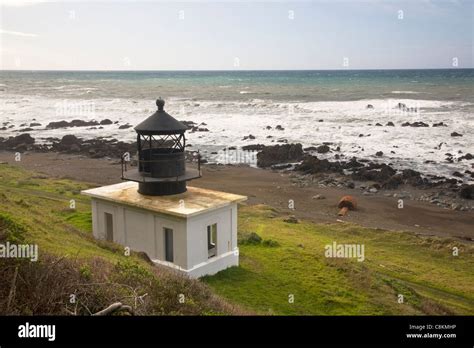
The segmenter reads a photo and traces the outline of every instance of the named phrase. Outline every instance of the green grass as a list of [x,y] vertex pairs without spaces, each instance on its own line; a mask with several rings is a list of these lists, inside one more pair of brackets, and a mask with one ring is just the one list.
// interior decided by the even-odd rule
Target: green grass
[[[216,295],[203,283],[177,275],[170,271],[151,266],[141,254],[132,252],[131,256],[125,255],[123,246],[108,242],[96,240],[92,235],[90,198],[80,195],[81,190],[92,187],[92,185],[68,180],[51,179],[10,165],[0,165],[0,242],[6,240],[16,243],[33,243],[38,245],[39,261],[34,263],[13,259],[0,260],[0,314],[67,314],[66,309],[71,306],[68,301],[71,293],[77,293],[80,299],[79,313],[87,315],[89,310],[98,311],[117,301],[134,306],[136,314],[153,315],[222,315],[243,313],[238,307],[230,305]],[[9,295],[15,268],[19,269],[18,277],[23,283],[11,304],[5,300]],[[143,302],[133,300],[137,294],[147,294]],[[185,303],[177,301],[180,294],[186,295]]]
[[[297,224],[285,223],[282,216],[268,206],[241,207],[239,214],[239,239],[245,241],[253,231],[263,238],[263,243],[240,243],[240,265],[204,279],[217,293],[234,302],[255,310],[262,314],[303,315],[307,314],[326,315],[385,315],[424,314],[474,314],[474,248],[470,245],[450,239],[423,237],[405,232],[393,232],[377,229],[369,229],[350,224],[315,224],[308,222],[301,222]],[[359,262],[355,259],[325,258],[324,247],[334,241],[340,244],[363,244],[365,248],[365,261]],[[279,246],[267,247],[265,241],[270,239],[277,242]],[[452,255],[453,247],[458,247],[461,253],[456,257]],[[404,295],[404,303],[398,303],[398,294]],[[291,293],[294,297],[294,303],[289,303]]]
[[[79,258],[101,257],[108,260],[119,261],[123,256],[122,251],[117,247],[111,244],[109,248],[104,248],[104,243],[96,243],[92,236],[90,199],[79,194],[81,190],[93,187],[89,184],[76,182],[69,180],[50,179],[12,166],[2,165],[0,169],[0,211],[6,213],[24,226],[28,231],[27,239],[38,244],[40,249],[59,256],[69,256]],[[70,209],[71,200],[75,201],[75,209]]]
[[[318,224],[302,221],[297,224],[286,223],[279,212],[267,206],[242,206],[239,212],[240,267],[234,267],[202,280],[228,302],[251,313],[283,315],[371,315],[438,314],[474,314],[474,249],[472,245],[451,239],[424,237],[405,232],[393,232],[377,229],[369,229],[350,224]],[[79,270],[83,278],[94,278],[94,264],[98,258],[118,270],[127,261],[127,276],[132,284],[136,276],[143,283],[143,277],[151,279],[148,273],[153,267],[135,254],[125,258],[122,246],[93,239],[91,231],[90,199],[78,193],[92,185],[68,180],[50,179],[12,166],[0,165],[0,224],[6,225],[9,239],[24,242],[33,242],[39,245],[40,258],[42,253],[84,261]],[[198,296],[206,290],[194,287],[193,297],[189,298],[187,312],[175,308],[174,302],[165,303],[163,313],[194,313],[198,309],[201,314],[220,314],[230,312],[217,305],[205,306],[209,294]],[[359,262],[355,259],[333,259],[324,257],[324,247],[334,241],[340,244],[363,244],[365,248],[365,262]],[[158,280],[163,287],[156,291],[153,313],[160,312],[158,303],[190,289],[192,283],[173,278]],[[452,247],[458,247],[460,251],[458,258],[452,255]],[[398,294],[404,295],[404,303],[398,303]],[[253,231],[263,239],[250,237]],[[75,209],[70,208],[71,199],[75,200]],[[294,296],[294,302],[290,304],[288,296]]]

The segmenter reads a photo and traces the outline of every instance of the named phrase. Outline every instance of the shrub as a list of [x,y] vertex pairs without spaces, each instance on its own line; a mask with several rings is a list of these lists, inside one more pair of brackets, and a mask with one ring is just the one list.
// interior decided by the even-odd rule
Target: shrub
[[262,242],[262,238],[256,233],[255,232],[251,232],[251,233],[242,238],[243,239],[239,242],[242,244],[251,244],[256,245],[254,244],[259,244]]
[[262,244],[265,246],[270,247],[277,247],[281,245],[276,241],[271,239],[267,239],[269,240],[264,240]]
[[24,242],[26,229],[23,225],[13,220],[13,219],[10,215],[0,212],[0,241],[7,241],[20,244]]

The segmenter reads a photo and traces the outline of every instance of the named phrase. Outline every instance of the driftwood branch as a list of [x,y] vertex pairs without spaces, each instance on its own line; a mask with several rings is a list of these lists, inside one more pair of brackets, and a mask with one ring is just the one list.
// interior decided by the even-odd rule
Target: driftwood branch
[[124,306],[121,302],[117,302],[112,304],[108,307],[94,314],[91,315],[96,316],[104,316],[113,314],[114,312],[121,311],[123,310],[128,312],[133,315],[133,310],[131,306],[125,305]]
[[9,313],[10,308],[11,304],[16,292],[16,281],[18,274],[18,265],[15,269],[9,293],[7,303],[6,313]]

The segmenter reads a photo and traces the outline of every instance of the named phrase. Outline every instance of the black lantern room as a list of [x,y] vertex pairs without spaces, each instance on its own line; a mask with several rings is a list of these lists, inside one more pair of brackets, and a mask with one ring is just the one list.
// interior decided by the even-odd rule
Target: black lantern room
[[188,127],[180,122],[164,111],[164,106],[165,102],[161,98],[156,101],[158,109],[155,113],[136,126],[138,155],[137,169],[127,169],[126,163],[122,157],[122,179],[132,181],[139,182],[139,187],[138,192],[145,195],[170,195],[182,193],[186,191],[186,181],[200,177],[200,159],[199,155],[197,156],[198,164],[198,170],[186,169],[185,159],[185,152],[186,140],[184,134]]

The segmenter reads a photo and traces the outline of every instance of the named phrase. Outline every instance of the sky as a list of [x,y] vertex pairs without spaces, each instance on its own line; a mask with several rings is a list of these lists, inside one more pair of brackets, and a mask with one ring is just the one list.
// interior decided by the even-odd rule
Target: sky
[[29,70],[191,70],[372,69],[465,68],[474,68],[474,0],[448,0],[432,1],[424,0],[396,1],[367,0],[325,1],[198,1],[179,2],[163,1],[68,1],[56,2],[13,0],[0,0],[0,69]]

